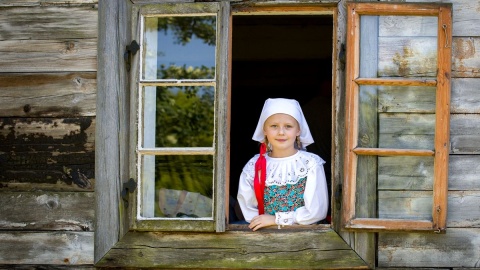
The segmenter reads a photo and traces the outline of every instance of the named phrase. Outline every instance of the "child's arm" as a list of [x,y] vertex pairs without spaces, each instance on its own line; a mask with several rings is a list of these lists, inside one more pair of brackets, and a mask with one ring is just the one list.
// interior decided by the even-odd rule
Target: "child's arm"
[[240,178],[238,191],[237,198],[238,203],[242,211],[242,213],[246,221],[250,223],[253,218],[258,215],[258,203],[255,194],[253,184],[253,176],[251,176],[244,171],[241,174]]

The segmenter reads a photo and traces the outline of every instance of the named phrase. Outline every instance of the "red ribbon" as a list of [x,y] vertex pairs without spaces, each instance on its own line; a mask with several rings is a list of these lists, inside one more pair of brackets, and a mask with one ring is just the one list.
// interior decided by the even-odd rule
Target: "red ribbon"
[[266,177],[266,160],[265,156],[266,150],[266,145],[267,144],[263,143],[260,146],[260,155],[255,164],[255,168],[254,185],[255,194],[258,204],[258,209],[259,215],[264,214],[264,193]]

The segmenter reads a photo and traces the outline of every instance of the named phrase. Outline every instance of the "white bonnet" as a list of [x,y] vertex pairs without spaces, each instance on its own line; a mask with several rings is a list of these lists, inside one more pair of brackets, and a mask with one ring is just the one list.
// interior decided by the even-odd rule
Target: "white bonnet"
[[314,142],[307,123],[299,103],[295,99],[274,98],[270,98],[266,100],[263,108],[255,131],[252,139],[259,142],[263,142],[265,137],[264,135],[263,128],[265,122],[267,118],[274,114],[280,113],[287,114],[295,118],[299,124],[301,133],[299,137],[303,147],[305,147]]

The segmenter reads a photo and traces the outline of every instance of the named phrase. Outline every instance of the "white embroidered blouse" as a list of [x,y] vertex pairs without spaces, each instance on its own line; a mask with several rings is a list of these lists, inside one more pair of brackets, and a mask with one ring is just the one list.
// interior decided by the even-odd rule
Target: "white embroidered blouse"
[[[327,214],[329,201],[326,180],[323,165],[325,161],[315,154],[303,151],[299,151],[292,156],[281,158],[273,158],[266,155],[267,169],[264,197],[265,212],[276,216],[276,224],[281,225],[287,225],[300,224],[305,225],[314,223],[324,219]],[[246,221],[250,222],[252,218],[258,215],[258,204],[255,195],[253,180],[255,171],[255,163],[259,156],[259,153],[247,162],[241,173],[237,198],[240,207]]]

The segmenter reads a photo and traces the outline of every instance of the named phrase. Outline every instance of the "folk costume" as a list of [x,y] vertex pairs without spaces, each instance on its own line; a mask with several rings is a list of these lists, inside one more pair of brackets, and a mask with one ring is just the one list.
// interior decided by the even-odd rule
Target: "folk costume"
[[279,98],[275,99],[267,99],[265,103],[257,126],[252,139],[261,143],[260,153],[251,158],[243,168],[240,178],[237,200],[246,221],[250,222],[253,217],[264,213],[275,215],[275,221],[277,225],[312,224],[324,219],[328,210],[328,194],[326,180],[323,165],[325,161],[315,154],[300,150],[288,157],[276,158],[268,156],[267,147],[264,142],[265,138],[263,128],[265,122],[271,115],[279,113],[288,114],[297,120],[300,128],[298,139],[304,147],[314,142],[307,123],[300,106],[296,100]]

